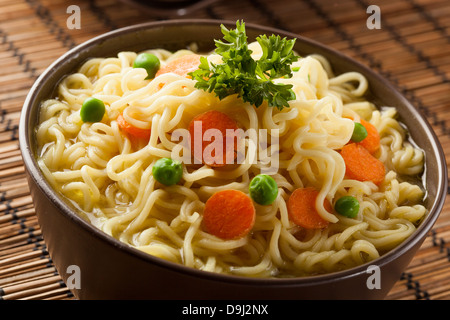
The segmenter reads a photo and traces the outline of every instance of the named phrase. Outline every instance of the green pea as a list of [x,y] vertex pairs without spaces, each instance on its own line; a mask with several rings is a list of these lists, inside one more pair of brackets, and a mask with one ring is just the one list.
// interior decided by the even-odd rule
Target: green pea
[[96,98],[90,97],[86,99],[85,99],[80,110],[80,115],[83,122],[100,122],[102,119],[105,113],[105,107],[104,102]]
[[352,135],[351,140],[355,142],[359,142],[363,140],[367,137],[368,133],[366,129],[361,123],[357,122],[355,122],[354,125],[354,129]]
[[152,172],[155,179],[159,182],[163,184],[168,186],[176,184],[181,180],[182,175],[183,171],[181,163],[175,160],[168,158],[162,158],[157,160],[152,168]]
[[134,69],[135,68],[144,68],[147,72],[148,75],[146,79],[150,79],[154,78],[157,71],[159,70],[160,66],[160,60],[155,55],[148,53],[142,53],[138,55],[137,56],[133,64]]
[[357,215],[359,211],[360,205],[358,201],[355,197],[351,196],[343,196],[336,201],[335,206],[335,211],[340,214],[349,218],[355,218]]
[[269,205],[273,203],[276,198],[278,194],[278,187],[276,182],[271,176],[263,174],[258,174],[260,175],[255,176],[250,183],[249,188],[249,192],[252,199],[257,203],[261,205]]

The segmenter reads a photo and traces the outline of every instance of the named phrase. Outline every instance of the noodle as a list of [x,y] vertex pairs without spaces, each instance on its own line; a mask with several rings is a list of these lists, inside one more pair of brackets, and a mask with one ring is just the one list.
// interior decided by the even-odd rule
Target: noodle
[[[211,93],[196,89],[192,79],[168,73],[147,81],[144,69],[131,67],[137,54],[133,52],[121,52],[115,57],[91,59],[83,64],[77,72],[64,78],[58,86],[58,96],[42,103],[36,135],[39,148],[38,164],[51,185],[74,204],[85,218],[98,228],[127,244],[155,256],[201,270],[255,277],[282,277],[303,276],[343,270],[373,260],[396,246],[410,236],[426,213],[423,203],[424,191],[418,184],[418,176],[424,169],[424,154],[408,138],[407,132],[397,119],[396,108],[386,107],[378,109],[363,97],[369,86],[364,76],[354,71],[335,76],[327,60],[319,55],[304,56],[292,65],[297,69],[292,78],[278,79],[279,83],[292,84],[297,99],[290,101],[290,107],[279,110],[264,104],[257,108],[233,96],[220,100]],[[240,162],[221,168],[184,162],[181,183],[171,186],[160,185],[153,177],[152,168],[156,160],[163,157],[186,159],[182,131],[194,116],[212,109],[219,110],[233,117],[244,131],[250,129],[264,133],[256,144],[249,134],[243,138],[244,154]],[[276,200],[269,206],[256,205],[256,219],[252,231],[241,239],[221,240],[202,229],[202,215],[206,200],[219,190],[234,189],[248,193],[250,179],[265,170],[271,172],[280,189]],[[374,125],[380,133],[381,148],[376,155],[387,167],[386,177],[380,185],[348,179],[345,174],[346,166],[338,151],[351,139],[354,120],[364,119]],[[331,223],[327,228],[315,230],[303,229],[290,221],[286,202],[294,189],[311,185],[320,191],[315,204],[321,217]],[[355,196],[360,204],[360,213],[353,219],[329,212],[324,207],[324,199],[331,201],[345,195]],[[106,114],[102,122],[82,123],[79,110],[87,97],[95,97],[105,102]],[[122,132],[117,122],[119,113],[134,127],[152,130],[148,142],[134,141]],[[159,56],[162,65],[192,51],[182,50],[173,53],[160,49],[147,51]],[[249,45],[256,59],[262,51],[256,42]],[[217,61],[217,55],[209,54],[208,61]],[[267,149],[260,148],[261,143],[267,144]]]

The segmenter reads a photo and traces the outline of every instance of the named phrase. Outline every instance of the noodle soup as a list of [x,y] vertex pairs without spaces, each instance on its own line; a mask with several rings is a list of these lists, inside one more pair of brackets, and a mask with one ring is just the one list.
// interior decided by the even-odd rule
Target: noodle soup
[[[220,65],[222,57],[216,52],[200,54],[192,48],[171,52],[161,48],[146,51],[159,59],[160,67],[152,78],[145,68],[133,66],[140,53],[124,51],[114,57],[94,58],[87,61],[74,73],[63,79],[57,87],[57,97],[42,102],[36,136],[39,148],[38,165],[52,186],[79,209],[80,214],[98,228],[122,242],[154,256],[205,271],[253,277],[289,277],[321,274],[347,269],[376,259],[408,238],[427,213],[423,202],[425,194],[419,178],[424,169],[424,153],[409,140],[407,131],[397,119],[396,108],[388,106],[376,106],[364,97],[369,88],[365,76],[351,71],[336,76],[326,58],[318,55],[300,57],[290,65],[291,75],[274,79],[273,84],[289,85],[294,95],[285,108],[275,108],[265,101],[257,106],[244,100],[238,93],[219,98],[215,93],[198,88],[192,73],[200,64],[199,56],[205,57],[210,65]],[[83,106],[90,97],[102,102],[105,110],[97,121],[83,119]],[[248,43],[252,58],[257,61],[266,55],[259,42]],[[183,67],[181,61],[196,61],[195,68]],[[203,124],[200,132],[193,130],[196,124]],[[355,130],[361,125],[364,138]],[[258,197],[261,188],[264,200]],[[273,194],[267,201],[266,193]]]

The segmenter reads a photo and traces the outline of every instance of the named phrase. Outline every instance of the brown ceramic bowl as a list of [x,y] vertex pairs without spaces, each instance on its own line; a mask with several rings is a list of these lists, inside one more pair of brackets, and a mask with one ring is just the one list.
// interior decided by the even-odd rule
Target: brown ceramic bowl
[[[447,189],[447,170],[443,152],[436,136],[423,116],[385,80],[366,67],[341,54],[313,41],[279,30],[247,24],[247,33],[250,40],[261,34],[277,34],[297,39],[295,50],[302,54],[319,53],[329,59],[337,74],[344,71],[357,71],[366,76],[369,82],[372,98],[380,105],[396,106],[402,121],[407,125],[414,140],[426,152],[426,172],[424,183],[427,189],[426,207],[430,212],[413,235],[392,251],[370,263],[344,271],[311,277],[284,279],[250,278],[218,274],[196,270],[151,256],[128,246],[103,233],[79,217],[73,207],[55,192],[43,177],[36,162],[36,149],[35,132],[40,102],[50,97],[61,78],[71,73],[87,58],[112,56],[123,50],[138,51],[155,47],[161,47],[171,50],[183,48],[195,41],[202,51],[213,50],[213,39],[223,38],[219,27],[221,22],[233,28],[236,22],[209,20],[175,20],[142,24],[121,29],[102,35],[84,43],[69,51],[52,64],[39,78],[32,87],[24,105],[20,121],[20,146],[38,219],[51,257],[59,273],[66,282],[73,273],[68,266],[78,265],[81,277],[81,289],[71,289],[76,298],[83,299],[331,299],[383,299],[408,265],[435,222],[442,208]],[[381,289],[368,288],[367,283],[372,273],[368,271],[369,264],[380,267]]]

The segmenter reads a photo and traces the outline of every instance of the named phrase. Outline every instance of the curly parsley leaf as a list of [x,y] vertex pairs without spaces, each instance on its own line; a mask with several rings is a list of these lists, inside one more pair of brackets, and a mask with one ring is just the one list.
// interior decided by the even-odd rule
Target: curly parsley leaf
[[215,93],[218,98],[222,99],[230,95],[236,94],[244,100],[258,107],[265,101],[272,107],[282,108],[289,107],[288,101],[295,99],[295,94],[292,90],[292,85],[272,82],[275,79],[284,77],[287,78],[292,77],[291,64],[300,58],[294,54],[293,50],[295,39],[290,40],[273,35],[269,37],[262,35],[256,39],[262,48],[262,57],[255,61],[251,56],[252,52],[248,47],[247,39],[244,22],[236,21],[236,29],[229,30],[222,24],[221,29],[224,36],[222,40],[215,40],[216,48],[215,52],[222,57],[222,64],[208,63],[206,57],[202,57],[199,69],[189,74],[196,82],[196,88]]

